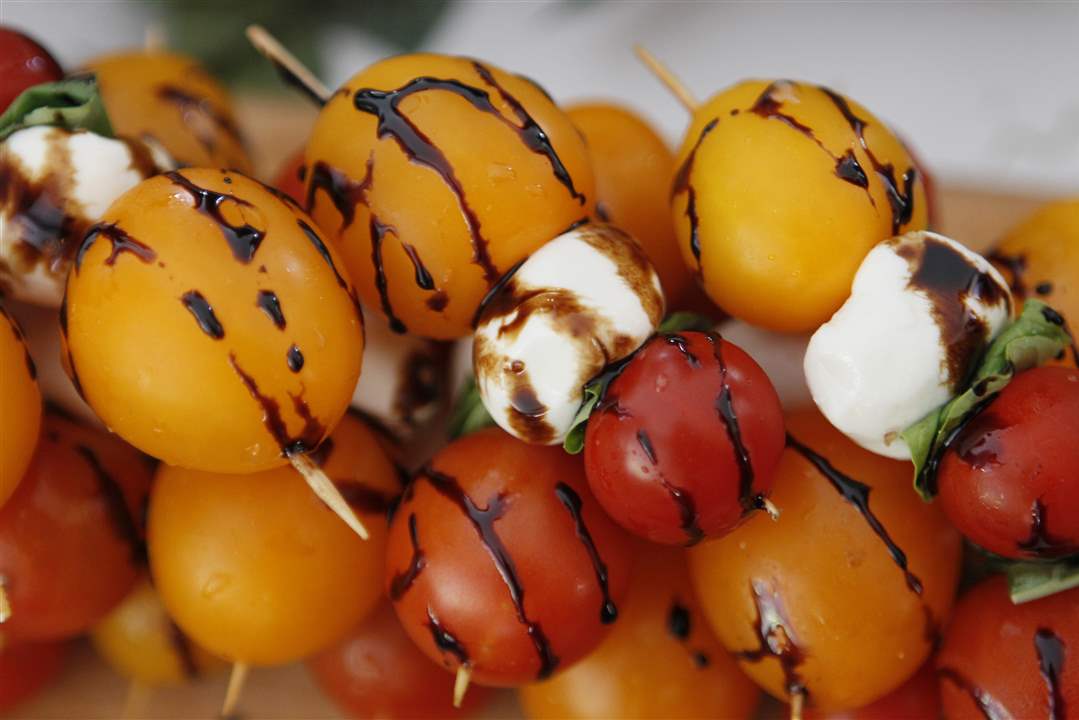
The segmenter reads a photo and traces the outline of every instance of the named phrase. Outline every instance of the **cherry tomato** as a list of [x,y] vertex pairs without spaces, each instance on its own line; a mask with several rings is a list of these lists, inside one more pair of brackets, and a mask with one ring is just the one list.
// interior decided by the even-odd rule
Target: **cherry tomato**
[[527,715],[531,718],[587,719],[592,718],[751,718],[760,699],[760,690],[744,675],[707,626],[690,584],[684,554],[668,548],[653,548],[645,550],[635,563],[629,591],[611,632],[596,650],[579,663],[544,682],[524,686],[519,693]]
[[32,696],[59,674],[63,667],[68,649],[67,642],[32,642],[20,644],[6,645],[0,649],[0,713],[8,713],[19,704]]
[[151,583],[143,579],[127,597],[93,628],[90,636],[96,650],[117,673],[147,686],[176,685],[224,668],[225,664],[191,641],[168,616]]
[[848,297],[853,276],[868,251],[881,240],[927,226],[927,201],[919,172],[895,135],[861,105],[824,87],[784,80],[749,80],[730,87],[701,105],[694,115],[678,157],[679,168],[674,179],[672,209],[684,262],[696,273],[706,292],[726,313],[752,324],[778,331],[812,331],[828,319]]
[[335,240],[367,306],[380,309],[396,329],[440,340],[467,335],[482,299],[506,271],[574,223],[593,214],[594,182],[585,144],[570,121],[541,88],[529,80],[475,60],[434,54],[409,54],[381,60],[348,80],[323,107],[306,148],[306,205],[315,221]]
[[361,540],[325,506],[290,467],[243,475],[226,475],[162,466],[157,475],[149,509],[149,554],[155,584],[161,600],[171,617],[194,641],[212,653],[230,661],[270,666],[300,659],[335,642],[375,608],[380,598],[385,546],[385,512],[401,490],[396,469],[380,447],[378,437],[362,422],[349,414],[314,456],[367,526],[371,539]]
[[261,471],[286,464],[290,455],[313,450],[343,417],[360,372],[363,346],[362,316],[336,255],[298,206],[264,185],[231,171],[185,169],[148,179],[118,198],[83,242],[68,279],[66,302],[61,311],[72,375],[88,403],[109,427],[141,450],[168,463],[209,472],[236,473]]
[[19,324],[0,305],[0,415],[0,508],[11,495],[24,475],[36,447],[41,424],[42,400],[37,381],[37,369],[28,349]]
[[304,159],[304,151],[301,149],[289,157],[280,169],[272,185],[290,197],[299,204],[304,204],[304,180],[305,176]]
[[691,574],[705,613],[722,642],[740,660],[742,668],[767,691],[783,699],[803,693],[811,707],[827,712],[863,706],[894,690],[913,675],[930,654],[954,601],[960,566],[961,539],[937,507],[923,502],[912,489],[910,464],[890,460],[857,447],[814,410],[788,415],[789,442],[775,473],[772,499],[782,512],[777,522],[759,513],[723,538],[704,543],[690,551]]
[[606,518],[588,491],[579,460],[558,448],[525,444],[497,429],[489,428],[458,439],[439,452],[414,478],[392,520],[388,545],[386,585],[404,629],[425,653],[453,670],[463,666],[479,684],[511,686],[542,679],[580,659],[598,644],[606,627],[617,619],[617,606],[627,586],[631,550],[629,538]]
[[590,487],[606,511],[628,530],[655,542],[692,544],[705,537],[721,535],[738,525],[750,512],[761,507],[784,446],[783,414],[777,393],[763,370],[743,350],[712,333],[688,332],[681,334],[659,333],[643,346],[608,387],[605,398],[589,420],[586,433],[585,464]]
[[0,572],[14,613],[2,629],[9,639],[41,640],[68,637],[89,629],[126,595],[135,582],[145,560],[141,517],[151,478],[151,468],[142,455],[113,436],[77,424],[51,412],[45,416],[41,440],[24,479],[0,512]]
[[85,67],[96,75],[102,97],[114,131],[119,135],[145,139],[152,144],[157,142],[182,166],[227,168],[247,173],[252,169],[243,138],[232,112],[230,99],[225,89],[194,59],[183,55],[151,50],[121,52],[97,57],[87,63]]
[[637,114],[618,105],[605,103],[585,103],[566,107],[566,113],[585,137],[596,180],[596,212],[601,220],[608,221],[623,229],[640,242],[660,277],[665,296],[670,307],[681,308],[692,293],[695,283],[693,274],[682,261],[670,215],[669,196],[675,165],[673,153],[655,131]]
[[30,87],[39,84],[58,81],[63,78],[63,72],[54,58],[38,43],[26,35],[4,26],[0,26],[0,113],[7,109],[17,96]]
[[[1079,329],[1079,197],[1047,203],[1009,232],[989,257],[1010,281],[1013,296],[1018,299],[1036,297],[1050,305],[1062,315],[1075,336]],[[1072,348],[1059,359],[1059,364],[1079,368],[1079,344],[1073,343]]]
[[974,543],[998,555],[1011,558],[1053,558],[1079,553],[1079,444],[1079,370],[1060,367],[1042,367],[1019,373],[1003,391],[961,431],[942,459],[938,474],[939,502],[953,524]]
[[1066,718],[1073,707],[1079,707],[1079,588],[1018,605],[1011,604],[1004,576],[993,576],[968,591],[958,604],[936,662],[944,713],[949,720],[992,718]]
[[331,648],[309,659],[307,665],[319,686],[350,717],[410,720],[414,718],[446,718],[467,716],[490,698],[490,691],[482,687],[470,688],[460,709],[456,711],[452,705],[454,678],[447,670],[421,653],[401,627],[390,605],[386,603],[371,617]]
[[855,709],[822,714],[811,709],[804,716],[805,720],[935,720],[941,717],[941,703],[939,686],[933,663],[929,661],[912,677],[897,689],[868,705]]

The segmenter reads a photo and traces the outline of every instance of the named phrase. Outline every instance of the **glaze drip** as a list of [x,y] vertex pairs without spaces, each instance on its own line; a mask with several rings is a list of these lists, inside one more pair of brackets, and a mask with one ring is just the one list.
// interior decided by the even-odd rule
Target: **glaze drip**
[[582,510],[582,501],[578,493],[566,483],[557,483],[555,490],[555,495],[570,515],[574,523],[575,533],[589,555],[603,599],[599,615],[601,624],[611,624],[618,618],[617,608],[610,595],[608,580],[608,569],[602,559],[591,535],[584,521]]

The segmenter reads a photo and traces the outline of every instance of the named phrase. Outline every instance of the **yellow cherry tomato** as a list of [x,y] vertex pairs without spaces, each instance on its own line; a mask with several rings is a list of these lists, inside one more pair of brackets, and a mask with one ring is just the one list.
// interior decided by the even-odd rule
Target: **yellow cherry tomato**
[[605,103],[585,103],[566,107],[566,113],[585,136],[596,180],[597,215],[627,231],[640,242],[660,277],[669,308],[681,308],[683,299],[692,289],[695,277],[682,261],[670,213],[670,185],[675,169],[674,154],[652,128],[634,112],[617,105]]
[[380,447],[378,439],[362,421],[349,414],[314,456],[361,518],[371,535],[365,542],[333,514],[290,467],[246,475],[225,475],[161,466],[151,496],[148,521],[148,547],[153,578],[162,603],[179,626],[201,647],[231,661],[264,666],[295,661],[329,645],[361,621],[381,601],[386,529],[386,510],[401,489],[394,466]]
[[253,472],[285,464],[287,454],[313,450],[345,413],[360,371],[363,344],[362,317],[340,259],[297,206],[238,173],[205,169],[187,169],[149,179],[119,198],[85,239],[70,275],[60,324],[65,327],[72,375],[90,405],[110,428],[136,447],[170,464],[213,472]]
[[853,276],[868,250],[883,239],[927,226],[927,204],[923,182],[910,157],[896,136],[863,106],[826,88],[798,82],[753,80],[742,82],[712,97],[695,112],[678,158],[679,167],[672,188],[672,207],[681,251],[686,265],[698,273],[706,293],[725,311],[752,324],[778,331],[810,331],[829,319],[849,294]]
[[97,651],[113,669],[123,676],[148,686],[177,685],[224,668],[225,664],[191,641],[168,616],[151,584],[144,580],[137,585],[128,596],[91,630],[90,638]]
[[25,343],[22,332],[15,320],[0,305],[0,507],[6,501],[20,481],[32,458],[40,432],[42,413],[42,400],[36,377],[36,368]]
[[519,692],[526,714],[531,718],[587,719],[596,718],[749,718],[760,701],[760,690],[745,676],[708,627],[690,583],[683,551],[651,546],[637,560],[626,600],[619,606],[619,618],[602,644],[591,655],[549,680],[523,687]]
[[[1060,313],[1065,319],[1074,338],[1079,331],[1079,198],[1048,203],[1008,233],[989,257],[1009,280],[1014,295],[1018,300],[1031,297],[1044,301]],[[1075,343],[1056,364],[1079,367],[1079,350]]]
[[305,153],[306,205],[317,222],[337,243],[366,304],[383,312],[396,330],[444,340],[467,334],[482,298],[505,272],[569,226],[593,213],[595,186],[584,143],[568,117],[531,81],[469,58],[416,53],[382,60],[346,81],[321,111]]
[[232,113],[230,99],[224,88],[192,57],[159,51],[135,51],[105,55],[87,62],[86,69],[96,75],[103,101],[114,131],[119,135],[156,141],[181,165],[222,167],[248,173],[251,166],[239,129]]

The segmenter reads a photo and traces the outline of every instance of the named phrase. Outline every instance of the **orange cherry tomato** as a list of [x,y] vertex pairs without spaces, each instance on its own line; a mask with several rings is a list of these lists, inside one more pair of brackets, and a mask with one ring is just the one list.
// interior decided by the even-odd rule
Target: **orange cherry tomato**
[[381,60],[348,80],[322,109],[306,149],[306,205],[316,222],[335,240],[367,306],[381,309],[396,330],[438,339],[449,339],[468,334],[482,299],[505,272],[574,223],[591,215],[596,196],[586,145],[570,121],[537,84],[479,61],[434,54],[411,54]]
[[37,381],[37,371],[18,323],[0,306],[0,508],[12,494],[26,471],[38,441],[42,414],[42,400]]

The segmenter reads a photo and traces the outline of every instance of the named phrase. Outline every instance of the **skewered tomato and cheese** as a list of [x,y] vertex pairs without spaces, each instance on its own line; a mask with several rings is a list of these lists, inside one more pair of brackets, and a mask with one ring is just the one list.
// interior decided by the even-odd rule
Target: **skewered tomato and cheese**
[[805,357],[805,373],[814,401],[833,425],[871,452],[899,459],[910,458],[910,450],[898,434],[956,395],[984,349],[1011,319],[1012,297],[1002,276],[982,257],[944,236],[924,231],[911,233],[879,243],[865,258],[854,279],[850,297],[832,319],[820,327],[810,340]]
[[171,168],[173,164],[166,154],[138,140],[105,137],[89,131],[73,131],[58,127],[34,126],[15,131],[0,144],[0,284],[8,287],[17,299],[58,308],[62,297],[68,270],[80,243],[88,228],[99,219],[114,200],[146,178]]
[[474,339],[473,360],[477,386],[486,408],[499,425],[518,438],[532,443],[555,444],[563,441],[582,403],[584,385],[606,366],[631,354],[653,333],[663,316],[664,300],[658,277],[636,241],[611,225],[584,225],[555,238],[525,261],[482,307]]

